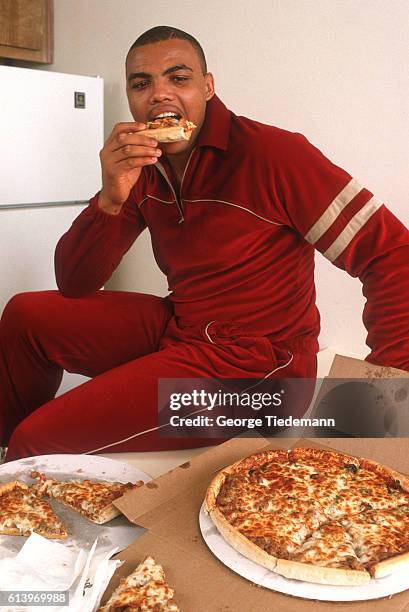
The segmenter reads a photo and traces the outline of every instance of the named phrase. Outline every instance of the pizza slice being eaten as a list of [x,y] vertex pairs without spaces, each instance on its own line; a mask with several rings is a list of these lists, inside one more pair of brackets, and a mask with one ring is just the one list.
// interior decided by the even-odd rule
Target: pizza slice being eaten
[[135,570],[120,582],[119,586],[115,589],[110,598],[105,605],[99,608],[97,612],[122,612],[131,611],[136,612],[140,611],[167,612],[180,612],[179,608],[173,600],[174,590],[167,584],[164,571],[162,566],[156,563],[152,557],[148,556],[144,560]]
[[130,490],[144,485],[143,481],[138,481],[135,483],[125,483],[104,481],[82,480],[75,480],[59,481],[46,476],[36,471],[32,471],[30,475],[39,481],[34,487],[38,495],[43,496],[47,496],[55,499],[79,513],[94,523],[101,524],[108,522],[120,514],[120,511],[114,506],[112,502],[120,497]]
[[34,532],[46,538],[55,539],[65,539],[68,533],[65,527],[61,521],[54,513],[51,507],[45,500],[38,498],[32,488],[24,483],[18,481],[14,481],[0,485],[0,534],[7,535],[15,535],[28,536]]

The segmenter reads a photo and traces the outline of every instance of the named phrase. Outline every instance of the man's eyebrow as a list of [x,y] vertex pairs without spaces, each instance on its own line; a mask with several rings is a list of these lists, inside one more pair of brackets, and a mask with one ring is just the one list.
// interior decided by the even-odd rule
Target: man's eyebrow
[[[179,64],[168,68],[161,74],[164,76],[177,71],[182,70],[188,70],[192,72],[194,70],[185,64]],[[127,78],[128,82],[134,79],[139,78],[146,79],[151,78],[151,74],[144,72],[135,72],[129,74]]]
[[146,79],[151,77],[152,76],[148,73],[142,72],[133,72],[135,73],[130,73],[127,78],[127,80],[128,82],[136,78],[141,78]]
[[188,70],[192,72],[194,70],[185,64],[180,64],[171,67],[167,69],[163,72],[163,75],[166,75],[173,72],[180,70]]

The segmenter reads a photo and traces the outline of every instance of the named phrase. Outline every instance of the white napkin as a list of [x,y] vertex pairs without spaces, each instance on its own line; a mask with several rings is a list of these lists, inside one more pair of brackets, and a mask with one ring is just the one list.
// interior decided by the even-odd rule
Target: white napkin
[[98,607],[102,595],[115,570],[122,564],[121,560],[109,561],[110,557],[117,552],[118,548],[97,550],[97,539],[88,553],[81,549],[70,549],[60,543],[48,540],[37,534],[33,533],[16,556],[0,559],[0,591],[69,591],[69,606],[40,606],[14,605],[9,607],[1,606],[1,612],[94,612]]

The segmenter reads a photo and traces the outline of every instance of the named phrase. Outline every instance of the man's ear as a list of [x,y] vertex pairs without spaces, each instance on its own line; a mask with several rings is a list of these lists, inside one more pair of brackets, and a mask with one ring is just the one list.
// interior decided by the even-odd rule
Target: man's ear
[[214,78],[212,74],[211,73],[207,73],[204,78],[205,78],[206,97],[205,95],[206,102],[207,101],[209,101],[215,94]]

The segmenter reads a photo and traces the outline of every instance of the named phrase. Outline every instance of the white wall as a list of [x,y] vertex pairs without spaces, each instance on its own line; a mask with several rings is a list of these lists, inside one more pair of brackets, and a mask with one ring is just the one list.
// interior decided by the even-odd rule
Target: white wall
[[81,205],[58,206],[60,207],[0,209],[1,247],[0,270],[0,314],[10,298],[17,293],[25,291],[37,291],[57,288],[54,271],[54,250],[58,240],[85,207]]
[[[381,199],[408,225],[409,163],[409,124],[408,111],[409,89],[409,0],[257,0],[251,3],[232,0],[171,0],[150,3],[134,0],[55,0],[55,63],[47,69],[84,74],[99,74],[105,79],[106,136],[116,122],[130,119],[125,96],[124,59],[129,46],[146,29],[160,24],[175,25],[199,38],[207,55],[209,68],[215,75],[218,93],[235,112],[272,124],[303,133],[333,161],[347,170]],[[335,345],[347,352],[365,353],[365,331],[361,322],[363,300],[359,282],[339,271],[317,255],[317,279],[318,299],[322,320],[321,346]],[[145,232],[123,261],[110,283],[111,288],[139,290],[165,294],[167,284],[154,264],[149,245],[149,235]]]

